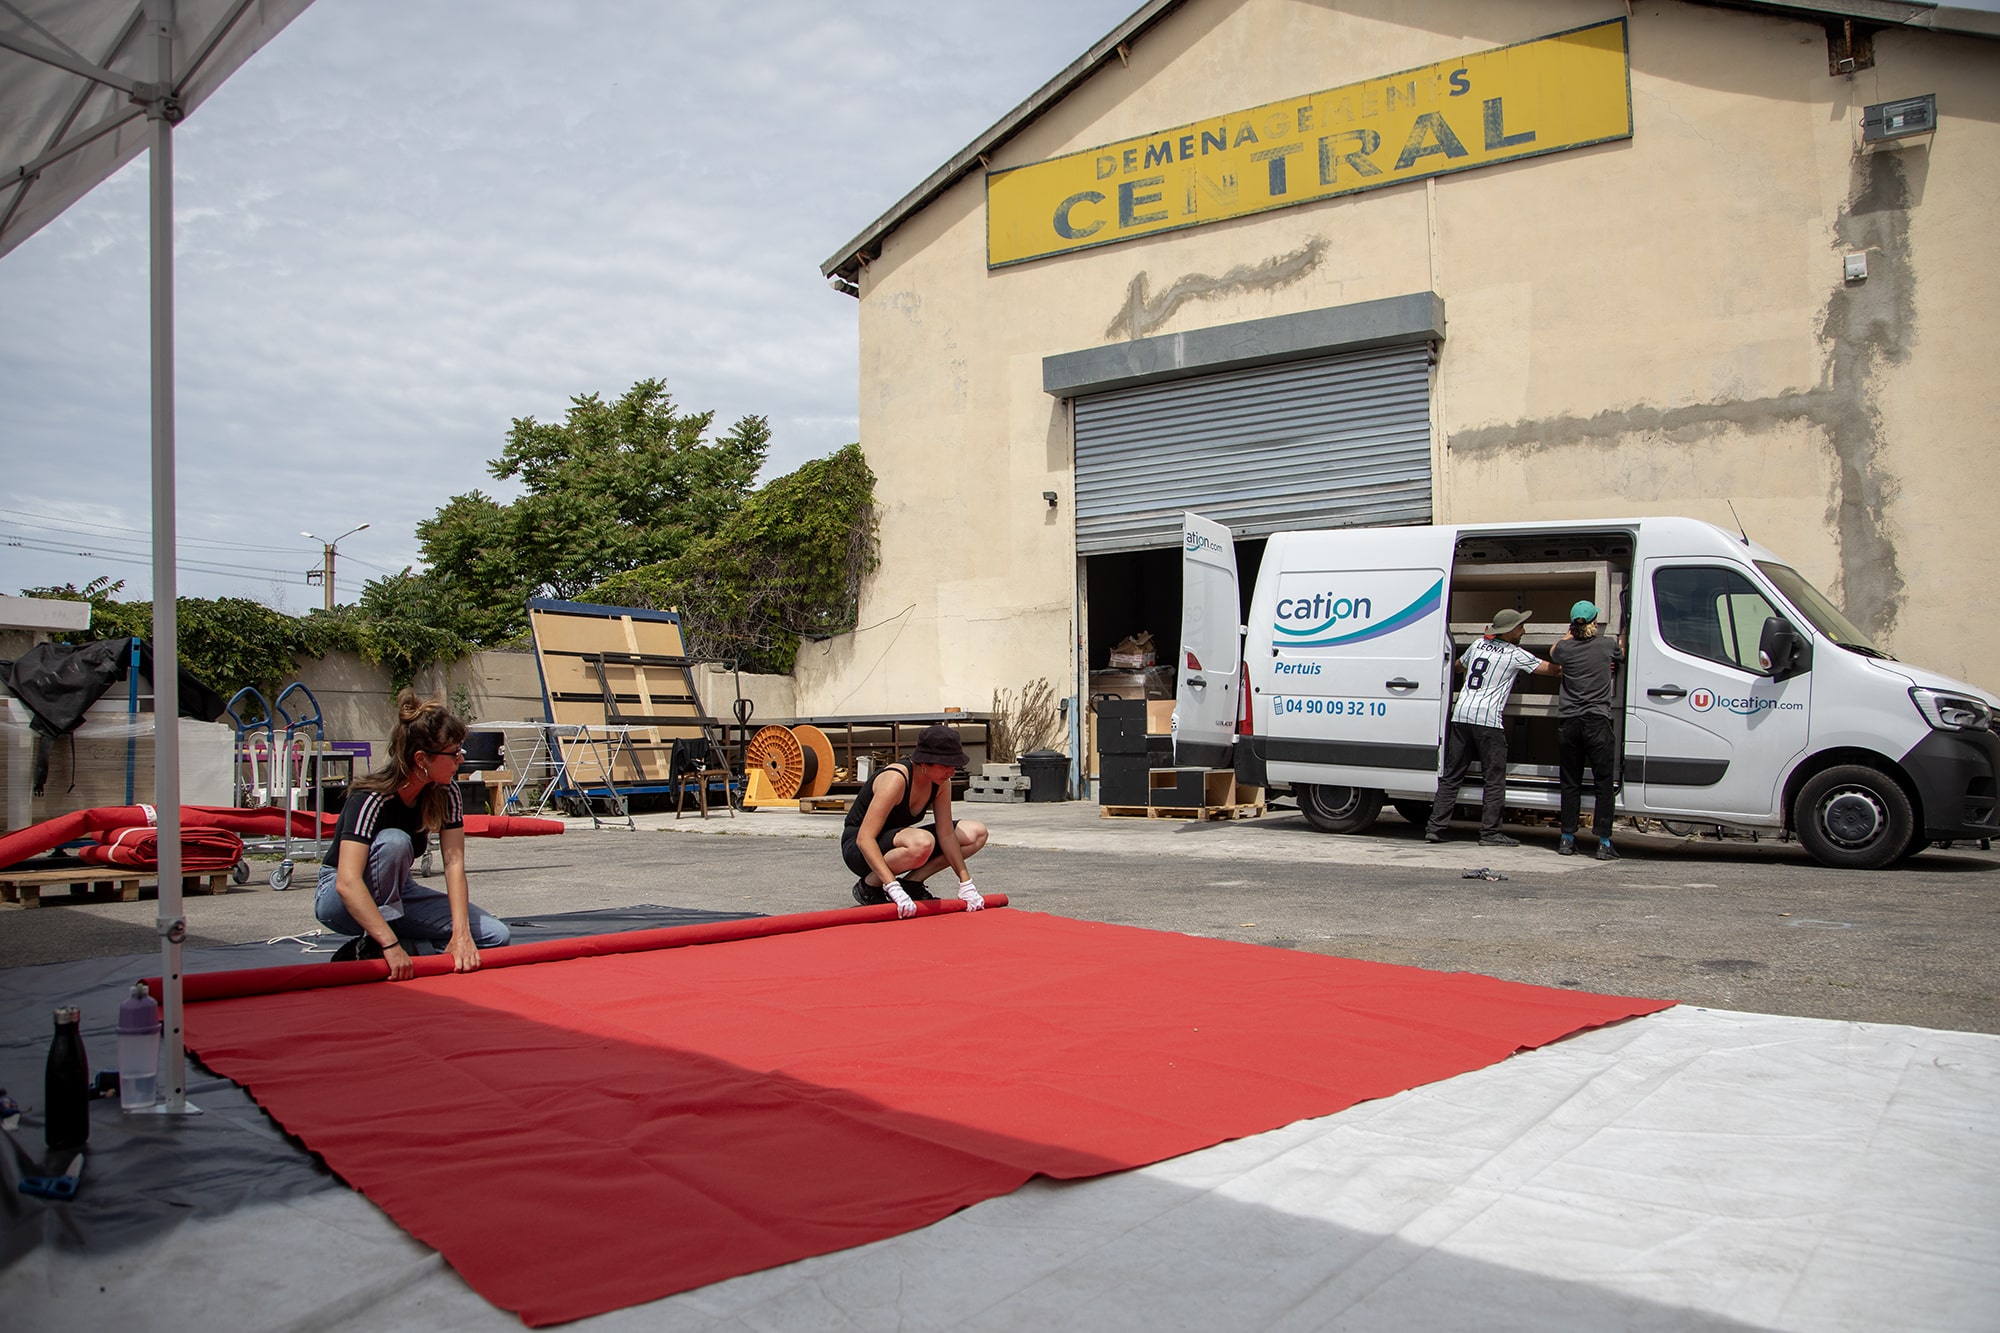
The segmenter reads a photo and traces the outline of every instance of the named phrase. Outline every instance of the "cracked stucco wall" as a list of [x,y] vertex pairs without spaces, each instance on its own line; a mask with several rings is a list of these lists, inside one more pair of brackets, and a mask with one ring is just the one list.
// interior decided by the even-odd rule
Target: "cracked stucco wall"
[[[1877,67],[1850,78],[1831,78],[1818,24],[1700,4],[1493,0],[1207,0],[1184,7],[993,156],[996,170],[1090,148],[1218,112],[1564,30],[1623,10],[1631,15],[1633,139],[1287,209],[992,271],[987,269],[983,181],[976,172],[897,228],[861,277],[860,438],[881,483],[883,568],[864,592],[859,633],[817,647],[796,673],[802,713],[897,712],[985,702],[1040,675],[1074,688],[1076,571],[1067,407],[1041,390],[1043,356],[1424,291],[1442,296],[1448,323],[1435,390],[1438,521],[1531,520],[1679,512],[1730,525],[1731,505],[1757,540],[1784,554],[1898,655],[2000,692],[2000,498],[1993,455],[2000,367],[2000,43],[1891,30],[1876,34]],[[1942,123],[1934,142],[1878,153],[1858,145],[1863,104],[1935,91]],[[1844,284],[1840,261],[1849,251],[1869,256],[1868,281]]]

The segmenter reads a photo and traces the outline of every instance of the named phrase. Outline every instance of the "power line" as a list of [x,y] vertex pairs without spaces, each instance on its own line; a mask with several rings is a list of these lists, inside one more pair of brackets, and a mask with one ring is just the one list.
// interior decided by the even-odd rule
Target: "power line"
[[[12,548],[59,555],[107,563],[151,568],[151,559],[143,554],[103,550],[81,550],[53,544],[44,544],[34,539],[7,538],[0,541],[0,549]],[[213,564],[206,562],[181,560],[176,562],[176,570],[265,583],[274,581],[307,586],[303,573],[246,566]]]
[[[113,533],[129,533],[150,537],[150,529],[133,528],[72,518],[62,525],[16,519],[0,519],[0,521],[14,526],[75,535],[94,535],[87,530],[93,529]],[[272,546],[197,537],[177,534],[177,544],[200,545],[245,551],[300,554],[300,545]],[[36,519],[49,517],[0,505],[0,514],[29,514]]]
[[[115,540],[88,543],[94,549],[80,550],[68,543],[55,542],[45,538],[0,534],[0,541],[7,545],[45,552],[76,555],[95,558],[120,558],[151,563],[151,551],[147,548],[134,549],[118,545]],[[275,572],[271,567],[202,559],[177,559],[177,567],[200,568],[206,572],[241,571],[256,574]]]

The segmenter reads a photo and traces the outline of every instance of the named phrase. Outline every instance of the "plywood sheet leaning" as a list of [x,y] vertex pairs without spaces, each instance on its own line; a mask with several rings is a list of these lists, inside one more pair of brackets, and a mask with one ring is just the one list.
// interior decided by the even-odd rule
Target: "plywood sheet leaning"
[[559,738],[571,783],[583,788],[646,786],[670,782],[672,741],[679,738],[714,737],[718,723],[706,713],[695,690],[678,616],[672,612],[536,598],[529,601],[529,615],[548,719],[557,725],[588,728],[583,733]]

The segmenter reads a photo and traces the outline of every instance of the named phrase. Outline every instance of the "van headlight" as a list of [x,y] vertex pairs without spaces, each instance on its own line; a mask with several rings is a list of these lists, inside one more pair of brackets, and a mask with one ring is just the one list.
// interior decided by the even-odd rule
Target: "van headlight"
[[1911,699],[1932,727],[1941,730],[1985,730],[1991,728],[1992,714],[1987,704],[1975,698],[1918,687],[1910,690]]

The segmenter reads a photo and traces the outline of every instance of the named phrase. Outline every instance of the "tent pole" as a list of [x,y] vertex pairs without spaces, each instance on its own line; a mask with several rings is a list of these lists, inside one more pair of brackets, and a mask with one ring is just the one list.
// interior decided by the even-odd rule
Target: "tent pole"
[[153,670],[155,745],[155,798],[158,838],[158,927],[162,951],[163,1024],[160,1111],[167,1114],[199,1114],[187,1101],[183,1013],[182,950],[186,932],[182,888],[177,603],[172,127],[179,108],[172,98],[172,46],[175,0],[145,0],[145,35],[155,43],[155,86],[146,107],[151,137],[149,152],[150,233]]

